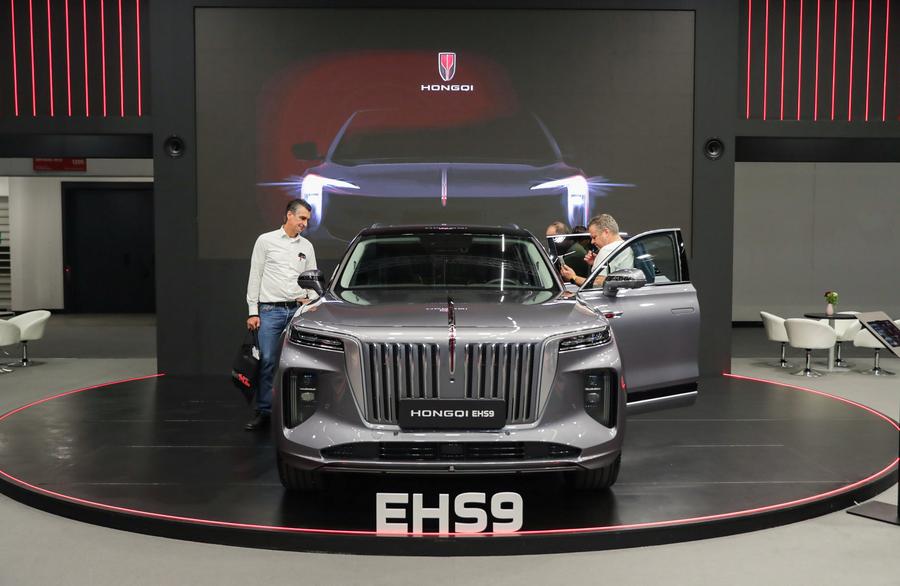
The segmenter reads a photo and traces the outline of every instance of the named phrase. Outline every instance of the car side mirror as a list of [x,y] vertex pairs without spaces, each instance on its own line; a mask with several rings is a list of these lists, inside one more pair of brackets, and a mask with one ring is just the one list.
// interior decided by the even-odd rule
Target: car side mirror
[[619,289],[634,289],[642,287],[646,284],[646,276],[640,269],[630,268],[615,271],[606,277],[603,283],[603,295],[610,297],[616,297]]
[[310,289],[316,292],[321,297],[324,293],[324,279],[322,271],[318,269],[313,269],[302,272],[298,278],[297,282],[299,286],[305,289]]
[[315,142],[305,142],[299,143],[293,145],[291,150],[294,157],[299,160],[319,160],[324,159],[322,155],[318,153],[318,150]]

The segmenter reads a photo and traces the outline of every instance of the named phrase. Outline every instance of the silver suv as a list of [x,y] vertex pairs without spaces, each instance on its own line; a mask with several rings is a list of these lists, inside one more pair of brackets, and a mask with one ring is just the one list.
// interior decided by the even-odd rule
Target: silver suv
[[[286,331],[275,386],[273,422],[281,481],[290,490],[316,490],[322,486],[323,472],[342,471],[408,473],[567,472],[575,488],[604,489],[617,480],[626,411],[684,404],[696,396],[699,313],[695,290],[689,281],[684,247],[678,229],[652,231],[627,240],[606,262],[627,250],[636,265],[610,274],[600,289],[566,290],[546,252],[529,232],[516,228],[438,225],[366,228],[353,240],[328,284],[318,270],[302,274],[298,282],[321,293],[317,301],[300,309]],[[606,263],[596,263],[595,274],[603,270]]]

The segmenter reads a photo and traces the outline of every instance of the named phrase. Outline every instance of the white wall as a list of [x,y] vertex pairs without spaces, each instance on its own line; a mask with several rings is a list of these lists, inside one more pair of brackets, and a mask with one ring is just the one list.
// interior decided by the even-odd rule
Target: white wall
[[761,309],[786,317],[801,317],[804,312],[825,310],[824,291],[833,289],[840,294],[839,310],[883,310],[896,319],[900,316],[900,163],[737,163],[735,171],[735,204],[733,298],[733,321],[758,321]]
[[19,311],[35,309],[63,309],[63,260],[61,183],[75,181],[152,181],[152,160],[106,159],[89,159],[87,173],[61,173],[50,176],[44,173],[33,173],[31,159],[0,159],[0,179],[8,177],[10,210],[12,299],[12,309]]

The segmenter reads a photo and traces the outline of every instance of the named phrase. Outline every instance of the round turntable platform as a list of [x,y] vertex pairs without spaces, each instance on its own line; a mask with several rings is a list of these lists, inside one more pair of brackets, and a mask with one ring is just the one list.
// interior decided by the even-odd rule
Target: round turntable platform
[[[16,409],[0,417],[0,491],[37,508],[84,521],[127,530],[184,539],[264,548],[404,555],[473,555],[558,552],[637,546],[705,538],[769,527],[823,514],[877,494],[897,480],[897,425],[892,419],[856,403],[811,390],[726,375],[702,380],[695,406],[629,418],[619,480],[609,492],[576,492],[568,489],[561,474],[455,476],[337,475],[327,492],[315,496],[285,493],[277,477],[274,448],[268,434],[244,432],[242,426],[251,413],[225,378],[154,376],[69,391]],[[437,527],[425,526],[426,535],[388,535],[375,532],[376,493],[423,493],[426,506],[434,506],[441,494],[515,491],[523,496],[523,528],[513,535],[436,535]]]

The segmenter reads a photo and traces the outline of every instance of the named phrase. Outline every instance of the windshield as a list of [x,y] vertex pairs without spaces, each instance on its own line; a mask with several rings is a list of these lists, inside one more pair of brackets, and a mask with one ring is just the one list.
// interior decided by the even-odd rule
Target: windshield
[[499,118],[448,127],[432,127],[410,126],[399,120],[392,120],[397,115],[391,111],[358,112],[350,123],[332,155],[332,161],[344,165],[375,163],[451,163],[455,162],[486,163],[513,163],[543,166],[558,162],[558,156],[550,141],[534,117],[529,115]]
[[487,235],[455,232],[372,236],[360,240],[352,250],[337,282],[337,292],[372,289],[473,289],[502,291],[513,290],[558,290],[549,266],[535,243],[527,238],[498,235]]

